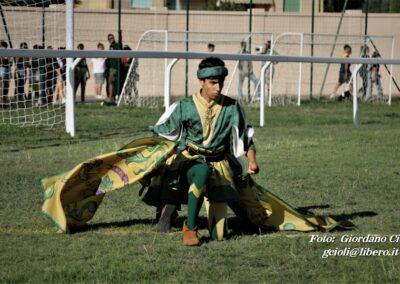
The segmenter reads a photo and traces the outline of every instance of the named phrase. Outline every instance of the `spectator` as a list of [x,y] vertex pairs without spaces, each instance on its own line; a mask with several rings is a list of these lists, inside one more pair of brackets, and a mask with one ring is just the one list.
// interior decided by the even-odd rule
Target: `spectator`
[[[12,59],[7,57],[1,57],[0,60],[0,96],[3,107],[9,104],[9,100],[8,93],[9,95],[10,77],[11,73],[10,72],[12,63]],[[2,40],[0,42],[0,48],[4,49],[8,48],[8,45],[6,41]]]
[[[120,60],[117,58],[110,58],[108,59],[107,60],[107,75],[108,91],[107,96],[108,102],[113,103],[115,102],[117,84],[119,84],[118,79],[118,71],[120,68]],[[119,50],[120,48],[120,44],[115,41],[115,38],[113,34],[108,34],[108,41],[110,44],[109,49],[112,50]]]
[[[336,97],[336,93],[340,86],[345,83],[350,85],[348,86],[350,90],[346,90],[341,96],[339,96],[338,100],[342,100],[344,98],[350,98],[352,93],[352,87],[350,83],[351,76],[350,65],[352,64],[346,63],[342,63],[340,66],[339,77],[338,82],[335,87],[333,92],[330,97],[332,99]],[[351,56],[352,50],[351,46],[345,43],[344,47],[344,51],[341,55],[342,58],[347,58]]]
[[207,47],[208,47],[208,52],[214,52],[215,50],[215,45],[213,43],[209,43]]
[[[39,100],[40,98],[38,105],[41,106],[45,105],[47,104],[46,89],[46,58],[38,58],[39,76]],[[44,46],[40,45],[38,45],[38,49],[44,49]]]
[[[138,59],[136,58],[131,58],[123,57],[122,59],[121,57],[122,71],[122,84],[123,86],[126,80],[127,80],[127,76],[129,72],[130,67],[131,68],[129,76],[129,82],[133,85],[129,88],[132,88],[134,92],[135,96],[135,98],[137,98],[139,93],[138,92],[137,83],[139,80],[139,75],[137,70],[138,68]],[[125,99],[129,100],[129,101],[133,99],[130,92],[125,93],[130,97]],[[131,49],[128,45],[124,45],[123,50],[131,50]]]
[[[95,81],[95,87],[96,97],[101,100],[102,94],[102,87],[105,79],[106,63],[106,58],[92,58],[93,70]],[[98,43],[97,48],[99,50],[104,50],[104,46],[102,43]]]
[[[32,102],[33,105],[37,104],[35,102],[38,98],[37,105],[42,105],[46,104],[46,94],[45,90],[46,76],[46,62],[45,58],[32,58],[31,61],[32,70],[31,77]],[[34,44],[33,49],[43,49],[43,47],[39,45],[35,45]]]
[[[381,76],[379,72],[380,67],[379,64],[372,64],[371,67],[371,85],[370,83],[371,89],[366,92],[370,94],[371,96],[372,94],[373,85],[376,84],[377,90],[377,96],[381,98],[383,98],[383,90],[381,80]],[[372,58],[379,58],[380,56],[379,52],[378,51],[374,51],[372,55]]]
[[[66,59],[64,58],[57,58],[56,60],[55,71],[57,79],[54,95],[53,105],[54,104],[58,104],[63,103],[65,102],[64,89],[65,91],[66,70]],[[65,49],[65,47],[59,47],[59,51]]]
[[[74,98],[76,98],[76,93],[78,89],[79,86],[81,86],[81,102],[84,103],[85,101],[85,94],[86,82],[90,77],[90,75],[86,60],[85,58],[81,58],[79,62],[76,66],[74,70],[74,80],[75,78],[74,87]],[[77,47],[78,50],[84,50],[84,46],[81,42]]]
[[[56,84],[57,82],[56,66],[57,59],[49,57],[45,58],[46,63],[46,67],[45,65],[46,71],[46,91],[47,101],[48,103],[52,103]],[[47,47],[48,51],[53,49],[52,45]]]
[[[258,81],[256,77],[253,72],[253,65],[251,61],[239,61],[238,67],[239,73],[238,95],[239,101],[243,99],[243,93],[242,95],[243,89],[243,82],[245,77],[252,81],[254,85],[254,87],[255,91],[258,83]],[[241,48],[239,52],[239,53],[243,54],[250,53],[246,48],[246,42],[242,40],[241,44]],[[250,95],[249,97],[249,102],[250,100]],[[257,96],[257,94],[254,95]]]
[[[121,58],[122,74],[122,81],[121,79],[122,84],[124,83],[129,70],[130,65],[132,62],[132,58],[124,57]],[[124,45],[123,48],[123,50],[131,50],[130,46],[128,45]]]
[[[22,102],[24,101],[26,96],[25,93],[25,85],[27,81],[28,77],[28,70],[30,67],[30,58],[26,57],[17,57],[16,59],[15,80],[15,87],[16,85],[15,91],[17,102]],[[22,42],[20,45],[20,49],[26,49],[28,48],[28,44],[26,42]]]
[[[274,66],[279,63],[275,62],[273,62],[267,69],[265,73],[266,92],[268,94],[269,94],[270,86],[270,80],[272,80],[274,76]],[[278,55],[278,53],[274,50],[271,49],[271,42],[269,39],[265,44],[261,54],[270,55]],[[263,66],[265,63],[267,62],[263,62]]]
[[[358,89],[358,93],[362,92],[362,96],[363,98],[367,98],[371,96],[370,92],[368,95],[368,90],[371,90],[371,85],[370,87],[371,81],[371,69],[369,64],[363,64],[361,68],[360,69],[359,73],[362,80],[362,86]],[[369,48],[367,45],[363,45],[360,50],[361,57],[364,58],[368,58],[370,57],[369,52]]]

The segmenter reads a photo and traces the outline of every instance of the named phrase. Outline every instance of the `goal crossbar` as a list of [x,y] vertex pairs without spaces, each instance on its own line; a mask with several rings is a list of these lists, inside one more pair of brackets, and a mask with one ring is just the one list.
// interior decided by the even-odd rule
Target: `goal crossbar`
[[0,49],[0,57],[43,57],[47,58],[52,57],[58,57],[75,58],[79,57],[90,58],[97,58],[101,57],[114,58],[120,58],[124,57],[133,58],[139,58],[176,59],[203,59],[210,56],[218,57],[224,60],[231,60],[235,61],[239,60],[248,61],[263,61],[301,63],[327,63],[340,64],[344,63],[357,64],[375,64],[400,65],[400,58],[389,59],[383,58],[352,58],[330,57],[293,56],[275,55],[242,54],[234,53],[226,53],[190,52],[156,51],[136,51],[114,50],[105,51],[91,50],[44,50],[22,49]]

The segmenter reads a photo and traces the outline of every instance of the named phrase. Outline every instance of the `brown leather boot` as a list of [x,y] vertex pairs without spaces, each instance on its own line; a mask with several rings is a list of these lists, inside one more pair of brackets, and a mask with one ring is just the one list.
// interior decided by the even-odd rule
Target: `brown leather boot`
[[184,222],[182,230],[183,232],[183,241],[184,245],[189,246],[197,246],[201,243],[200,242],[197,236],[197,228],[195,228],[192,230],[189,229],[186,223],[187,222]]

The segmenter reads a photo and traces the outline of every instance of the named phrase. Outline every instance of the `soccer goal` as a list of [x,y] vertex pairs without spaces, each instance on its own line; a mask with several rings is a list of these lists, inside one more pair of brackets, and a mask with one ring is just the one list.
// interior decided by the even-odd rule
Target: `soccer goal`
[[[308,99],[313,92],[315,97],[329,97],[337,84],[340,64],[313,64],[311,69],[311,63],[276,63],[270,65],[265,72],[266,76],[265,81],[267,92],[266,102],[268,106],[280,104],[295,104],[300,105],[303,99]],[[371,57],[375,53],[379,53],[379,56],[390,59],[394,59],[394,36],[355,35],[318,34],[300,33],[284,33],[277,35],[272,35],[274,39],[272,43],[273,54],[279,55],[296,56],[337,57],[341,57],[343,52],[343,47],[346,43],[352,47],[352,51],[351,58]],[[390,102],[392,94],[393,70],[392,65],[382,65],[380,73],[385,96],[381,99]],[[363,88],[362,71],[371,69],[371,65],[365,65],[358,70],[359,87]],[[368,46],[369,53],[363,55],[362,48]],[[351,66],[352,72],[356,71],[356,65]],[[337,93],[343,92],[343,86]],[[375,90],[373,96],[377,96]]]
[[[339,57],[343,56],[343,49],[344,45],[349,45],[352,49],[351,58],[371,57],[378,52],[380,57],[390,59],[394,58],[394,36],[362,35],[320,34],[313,34],[305,33],[303,45],[304,55],[311,55],[311,48],[313,56],[322,57]],[[322,64],[314,64],[311,75],[312,79],[310,81],[310,68],[306,65],[303,83],[303,92],[307,94],[312,80],[312,88],[316,97],[329,97],[337,84],[340,65]],[[393,69],[392,65],[381,66],[380,74],[384,93],[384,100],[390,102],[392,94]],[[363,84],[362,76],[363,72],[369,72],[372,66],[367,64],[356,70],[356,65],[351,66],[352,73],[358,74],[360,83],[359,85],[358,96],[364,97],[366,92],[362,90]],[[339,95],[343,91],[343,87],[337,91]],[[374,97],[377,96],[376,92],[373,93]]]
[[[66,58],[34,57],[0,57],[0,123],[21,126],[37,126],[54,127],[62,125],[65,121],[66,79]],[[0,4],[1,27],[0,28],[1,48],[12,49],[41,49],[66,49],[66,3],[73,5],[71,1],[42,0],[38,1],[20,0],[2,0]]]
[[[295,63],[283,62],[279,63],[275,62],[270,65],[267,75],[266,83],[268,87],[268,105],[277,104],[284,104],[292,102],[296,102],[297,105],[300,105],[302,92],[302,81],[303,63]],[[282,33],[273,37],[271,48],[271,55],[299,56],[303,56],[303,33]]]
[[[197,66],[200,60],[193,60],[189,61],[182,59],[133,59],[119,99],[119,104],[130,104],[138,106],[146,106],[167,105],[177,99],[192,94],[198,90],[197,78],[195,77]],[[163,30],[152,30],[144,32],[137,43],[136,50],[141,51],[161,51],[159,50],[170,51],[183,52],[187,50],[191,52],[208,52],[208,45],[212,44],[215,52],[232,53],[240,53],[241,49],[241,42],[245,42],[248,50],[254,53],[260,52],[259,48],[263,46],[267,41],[272,39],[272,34],[268,33],[232,33],[216,32],[212,33],[204,32],[167,31]],[[228,61],[226,63],[230,73],[227,78],[224,90],[224,94],[237,98],[238,88],[238,61]],[[253,97],[257,86],[252,85],[248,88],[246,80],[243,89],[243,94],[251,98]],[[258,62],[253,62],[253,69],[254,73],[258,78],[262,63]]]

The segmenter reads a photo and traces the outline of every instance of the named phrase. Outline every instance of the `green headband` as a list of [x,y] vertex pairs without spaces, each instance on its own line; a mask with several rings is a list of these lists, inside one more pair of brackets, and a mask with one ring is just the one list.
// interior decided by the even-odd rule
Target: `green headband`
[[209,67],[201,69],[198,69],[197,74],[197,78],[201,80],[204,79],[212,77],[225,77],[228,75],[228,71],[226,67],[222,66],[216,66],[212,67]]

